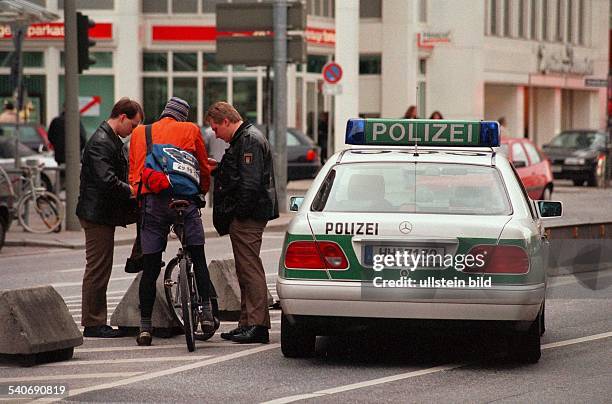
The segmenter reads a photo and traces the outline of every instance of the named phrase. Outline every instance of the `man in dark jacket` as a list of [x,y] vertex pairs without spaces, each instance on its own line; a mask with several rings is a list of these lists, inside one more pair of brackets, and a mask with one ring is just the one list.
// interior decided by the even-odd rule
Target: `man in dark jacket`
[[123,226],[127,224],[133,190],[128,181],[128,164],[121,138],[126,138],[143,119],[142,107],[135,101],[123,97],[113,107],[110,118],[102,123],[87,143],[83,152],[80,180],[80,193],[76,213],[85,232],[86,244],[86,264],[82,288],[82,314],[81,323],[84,327],[84,337],[96,337],[109,338],[121,336],[120,332],[107,325],[107,315],[106,292],[113,265],[114,235],[116,226]]
[[213,221],[220,235],[229,234],[235,259],[237,274],[241,292],[241,314],[237,329],[221,334],[222,338],[240,343],[269,343],[270,320],[267,302],[267,283],[262,263],[259,257],[264,229],[268,221],[278,217],[278,205],[275,187],[273,163],[271,148],[266,138],[252,125],[243,121],[239,113],[227,102],[217,102],[211,106],[207,112],[206,119],[217,137],[231,143],[214,173],[215,177],[213,203]]
[[[48,138],[54,149],[54,158],[58,164],[65,164],[65,112],[63,111],[60,115],[56,117],[51,121],[48,132]],[[80,150],[82,151],[85,146],[87,138],[85,128],[80,121]]]

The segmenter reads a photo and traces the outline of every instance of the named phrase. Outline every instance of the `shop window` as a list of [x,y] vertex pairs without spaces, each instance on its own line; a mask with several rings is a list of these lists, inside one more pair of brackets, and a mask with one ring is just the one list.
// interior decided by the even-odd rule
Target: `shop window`
[[[22,52],[22,61],[23,67],[44,67],[44,56],[43,52]],[[10,67],[13,55],[14,52],[0,52],[0,67]]]
[[183,53],[173,52],[173,71],[197,71],[197,53]]
[[226,0],[201,0],[202,2],[202,11],[205,13],[215,13],[216,9],[216,5],[220,3],[225,3],[228,1]]
[[168,13],[168,0],[142,0],[142,13]]
[[[92,52],[91,55],[95,60],[95,64],[91,65],[90,69],[103,68],[113,68],[113,56],[112,52]],[[63,68],[65,67],[65,55],[62,50],[60,53],[60,67]]]
[[[114,7],[114,0],[76,0],[76,8],[79,10],[91,9],[108,10],[112,10]],[[58,5],[59,9],[64,9],[64,0],[59,0]]]
[[360,1],[359,6],[359,12],[360,18],[382,18],[382,0],[370,0],[368,1]]
[[203,53],[203,61],[202,70],[205,71],[223,71],[227,70],[227,66],[222,64],[218,64],[216,61],[216,55],[213,53]]
[[380,53],[375,55],[359,55],[359,75],[381,75],[381,57]]
[[188,119],[189,121],[197,123],[197,77],[175,77],[173,80],[173,96],[183,99],[189,103],[190,107]]
[[209,107],[214,103],[218,101],[224,101],[228,100],[227,91],[227,78],[206,78],[206,77],[202,79],[203,81],[203,110],[205,114]]
[[143,71],[164,71],[164,72],[168,70],[168,56],[166,52],[161,53],[155,52],[143,52]]
[[308,55],[307,62],[307,72],[314,73],[321,73],[322,71],[323,66],[327,63],[327,56],[317,55]]
[[[45,88],[46,84],[46,77],[42,75],[23,75],[24,85],[28,92],[28,96],[26,99],[25,108],[21,111],[20,115],[24,121],[30,122],[43,123],[45,122],[45,96],[46,92]],[[9,98],[13,98],[13,89],[9,83],[9,75],[0,75],[0,101]]]
[[[78,80],[79,82],[79,96],[84,97],[99,96],[101,100],[99,114],[95,115],[86,114],[81,116],[81,121],[88,135],[92,134],[100,124],[101,121],[107,118],[110,114],[115,101],[114,92],[114,76],[110,75],[80,75]],[[64,91],[65,87],[64,76],[60,74],[59,85],[59,105],[64,104]]]
[[198,0],[181,0],[179,1],[172,1],[172,13],[197,13],[198,4]]
[[145,115],[145,123],[151,123],[157,120],[163,109],[168,98],[168,86],[166,78],[150,77],[145,77],[143,80],[143,107]]
[[244,119],[253,123],[257,122],[257,83],[255,78],[241,78],[239,79],[235,78],[233,82],[233,104],[236,109]]

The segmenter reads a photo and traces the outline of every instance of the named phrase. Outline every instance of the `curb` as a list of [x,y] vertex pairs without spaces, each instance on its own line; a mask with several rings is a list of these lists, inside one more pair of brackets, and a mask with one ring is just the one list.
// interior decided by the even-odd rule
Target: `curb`
[[[20,238],[11,240],[7,239],[5,242],[5,246],[19,247],[47,247],[71,249],[78,250],[85,249],[85,242],[81,241],[69,242],[70,241],[54,240],[49,241],[43,240],[37,240],[27,239],[20,235]],[[132,236],[119,238],[115,239],[114,245],[117,246],[129,245],[133,244],[136,237],[135,235]],[[265,227],[265,231],[286,231],[289,222],[285,223],[271,224]],[[205,238],[220,238],[220,237],[215,230],[207,230],[204,234]]]

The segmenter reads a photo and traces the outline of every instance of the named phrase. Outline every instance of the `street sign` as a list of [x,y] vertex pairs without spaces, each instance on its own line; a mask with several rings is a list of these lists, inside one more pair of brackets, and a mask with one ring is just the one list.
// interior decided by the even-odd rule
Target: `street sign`
[[608,80],[606,79],[592,79],[587,78],[586,80],[585,78],[585,86],[588,87],[607,87],[608,85]]
[[[217,31],[256,31],[261,30],[270,31],[274,29],[273,18],[273,2],[257,2],[253,1],[252,3],[228,3],[216,5],[216,27]],[[304,30],[306,27],[306,15],[305,2],[293,1],[295,2],[287,2],[287,30]]]
[[343,73],[342,69],[338,63],[332,61],[327,63],[323,68],[322,72],[323,78],[327,83],[331,84],[335,84],[339,82],[342,77],[342,73]]
[[[216,59],[217,63],[226,64],[240,64],[256,66],[272,65],[274,61],[274,36],[223,36],[217,38],[217,46]],[[289,63],[306,63],[306,43],[304,37],[300,35],[287,35],[287,58]]]
[[101,97],[99,96],[78,96],[79,106],[79,111],[81,116],[92,116],[97,117],[100,115],[100,111]]
[[321,92],[325,95],[338,95],[342,94],[342,85],[338,84],[334,84],[324,83],[323,84],[321,88]]

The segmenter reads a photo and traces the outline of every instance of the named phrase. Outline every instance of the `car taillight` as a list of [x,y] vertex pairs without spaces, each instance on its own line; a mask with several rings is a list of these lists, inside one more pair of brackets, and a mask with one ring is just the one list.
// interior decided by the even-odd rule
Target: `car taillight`
[[316,159],[317,155],[316,151],[313,149],[309,149],[306,154],[306,160],[309,161],[313,161]]
[[514,274],[526,274],[529,270],[529,259],[525,250],[519,246],[503,245],[479,245],[472,248],[468,254],[475,257],[475,264],[465,268],[463,272],[472,273]]
[[285,255],[285,267],[292,269],[321,269],[342,270],[348,268],[348,261],[344,253],[338,244],[328,241],[294,241],[288,245]]

